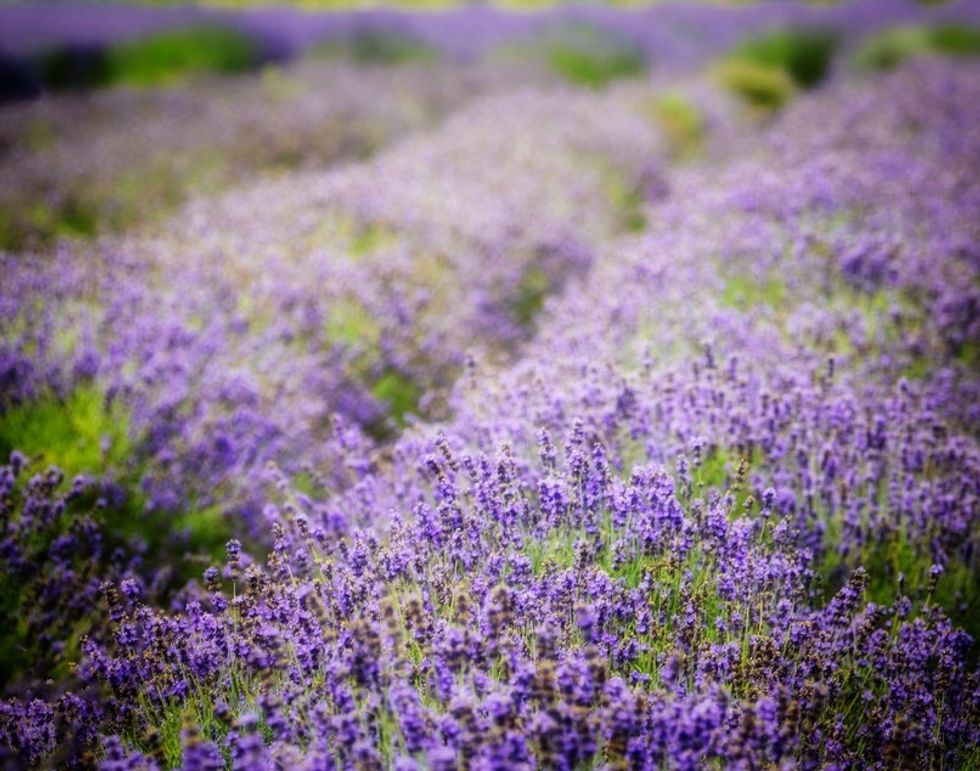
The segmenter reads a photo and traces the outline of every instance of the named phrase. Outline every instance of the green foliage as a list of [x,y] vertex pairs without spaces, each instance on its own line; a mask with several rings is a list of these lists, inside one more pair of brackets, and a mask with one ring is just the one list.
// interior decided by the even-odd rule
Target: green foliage
[[908,58],[929,53],[929,41],[926,29],[919,27],[899,27],[886,30],[871,36],[859,47],[854,57],[855,64],[862,70],[891,70]]
[[954,357],[967,368],[975,371],[980,370],[980,341],[971,340],[961,344]]
[[585,537],[584,531],[566,527],[552,529],[546,536],[537,538],[528,538],[525,542],[523,548],[524,555],[530,562],[534,576],[541,576],[548,567],[566,569],[572,566],[574,559],[574,544],[577,539]]
[[186,537],[193,552],[204,554],[214,559],[219,559],[223,556],[225,544],[233,534],[228,520],[221,505],[218,504],[179,513],[173,516],[172,522],[165,525],[178,535],[182,534]]
[[0,415],[0,457],[6,458],[12,450],[19,449],[33,459],[59,467],[69,477],[82,473],[98,475],[124,466],[132,448],[129,433],[129,416],[121,406],[107,400],[99,389],[92,385],[83,385],[64,398],[49,393],[32,402],[15,405]]
[[420,395],[419,386],[405,374],[389,369],[373,384],[372,393],[378,400],[386,404],[388,415],[400,426],[404,426],[408,414],[417,413]]
[[116,402],[110,402],[95,385],[80,385],[65,398],[47,394],[31,402],[15,405],[0,415],[0,458],[6,459],[14,449],[24,452],[37,467],[57,466],[69,481],[79,474],[116,481],[125,493],[125,499],[100,514],[99,519],[106,526],[109,537],[122,539],[137,538],[151,547],[151,552],[163,553],[178,541],[190,550],[219,556],[230,534],[229,523],[219,505],[200,508],[189,501],[186,509],[180,512],[148,512],[139,484],[143,469],[135,462],[139,442],[133,438],[129,411]]
[[[695,549],[680,559],[676,555],[646,553],[637,541],[637,534],[628,527],[615,528],[608,516],[603,516],[597,533],[590,535],[584,528],[558,527],[545,534],[526,539],[521,552],[531,563],[533,574],[544,581],[551,572],[572,568],[577,548],[592,549],[590,562],[614,581],[621,581],[627,588],[636,589],[645,578],[654,589],[650,593],[650,602],[654,617],[662,621],[641,635],[637,632],[632,621],[624,621],[620,633],[633,638],[647,650],[617,673],[627,676],[632,670],[648,675],[654,683],[658,682],[662,664],[673,652],[678,626],[684,623],[683,615],[686,604],[699,608],[698,633],[703,644],[737,641],[746,646],[752,634],[766,634],[765,626],[747,626],[732,639],[732,633],[723,630],[730,626],[729,605],[722,599],[716,567],[717,557],[712,553]],[[733,693],[748,687],[748,683],[731,682]],[[625,556],[617,557],[616,551],[625,547]],[[571,615],[567,624],[572,625]]]
[[609,31],[586,24],[579,23],[554,25],[539,35],[516,44],[509,44],[498,50],[503,56],[540,63],[560,76],[571,85],[588,88],[599,89],[618,79],[639,76],[646,70],[647,63],[643,53],[627,41]]
[[141,87],[174,84],[189,75],[205,73],[236,73],[250,69],[259,63],[259,53],[255,43],[245,36],[232,30],[217,26],[199,26],[162,32],[148,37],[116,43],[104,49],[68,47],[47,50],[38,57],[37,66],[42,82],[52,90],[76,90],[128,85]]
[[0,250],[11,251],[18,249],[25,237],[11,213],[7,211],[0,210]]
[[843,543],[839,518],[823,518],[827,528],[824,534],[825,552],[817,567],[817,578],[824,601],[829,601],[843,585],[851,571],[860,564],[868,572],[867,600],[882,606],[891,606],[903,595],[938,605],[952,620],[975,638],[980,634],[980,585],[976,581],[976,570],[958,558],[950,560],[943,575],[937,580],[930,575],[933,558],[927,547],[909,540],[903,526],[883,532],[870,533],[866,541],[858,546]]
[[894,27],[872,35],[863,42],[854,55],[855,65],[860,69],[870,71],[887,71],[896,67],[908,58],[926,55],[971,56],[980,56],[980,28],[965,26],[946,25],[935,27],[918,26]]
[[232,30],[216,26],[201,26],[163,32],[146,38],[117,44],[108,49],[106,56],[110,85],[122,84],[138,86],[151,86],[175,83],[189,75],[205,73],[233,73],[245,71],[258,63],[259,55],[256,45],[247,37]]
[[97,216],[90,206],[78,198],[71,197],[63,205],[56,219],[54,230],[70,235],[90,236],[95,234],[97,227]]
[[718,66],[715,73],[721,85],[734,93],[752,106],[768,109],[778,109],[788,102],[795,92],[795,88],[792,79],[782,70],[747,61],[737,60],[730,60]]
[[551,47],[548,56],[551,67],[571,84],[598,89],[617,79],[636,76],[642,73],[644,66],[643,58],[637,53],[628,49],[616,50],[590,50],[572,45],[557,44]]
[[[67,662],[78,646],[80,636],[90,619],[81,618],[68,607],[51,613],[52,594],[55,602],[64,598],[57,592],[49,592],[47,582],[50,576],[34,567],[44,561],[46,552],[55,538],[72,532],[86,548],[98,548],[86,536],[83,508],[76,503],[68,505],[60,517],[42,528],[35,526],[28,540],[20,539],[17,551],[26,568],[9,570],[6,565],[0,567],[0,689],[28,673],[38,677],[60,677],[67,674]],[[74,554],[68,564],[83,579],[90,567],[79,554]],[[51,640],[66,640],[66,649],[60,652],[51,647]]]
[[909,380],[920,380],[925,378],[933,368],[933,364],[926,356],[915,356],[908,364],[901,374]]
[[703,143],[705,128],[704,120],[700,111],[680,94],[675,92],[669,92],[659,96],[652,104],[651,109],[654,120],[663,133],[675,158],[684,159],[697,155]]
[[614,580],[622,579],[628,588],[637,588],[645,572],[654,562],[653,558],[641,553],[634,554],[626,560],[618,561],[614,558],[614,544],[624,539],[628,541],[634,537],[628,528],[615,528],[609,515],[603,515],[596,535],[591,535],[582,527],[575,528],[565,525],[551,529],[545,535],[529,536],[524,540],[521,552],[530,561],[533,574],[540,577],[552,571],[570,569],[574,564],[577,544],[598,544],[598,550],[594,555],[594,564]]
[[760,306],[766,306],[776,309],[785,307],[788,290],[786,283],[777,273],[773,273],[761,280],[741,274],[736,274],[728,278],[719,299],[723,306],[743,311],[747,311]]
[[721,84],[754,106],[770,109],[778,109],[788,102],[798,88],[807,89],[818,85],[825,77],[837,45],[835,37],[828,32],[815,29],[783,29],[759,39],[748,41],[736,47],[717,68],[717,75]]
[[12,207],[0,211],[0,249],[15,250],[21,249],[28,245],[48,245],[62,236],[75,237],[90,237],[96,233],[99,226],[98,215],[92,202],[86,199],[83,192],[66,196],[55,203],[31,202],[19,209]]
[[329,341],[349,346],[361,345],[372,349],[377,347],[380,336],[380,328],[365,306],[353,299],[339,298],[330,306],[324,332],[326,337]]
[[416,63],[432,63],[438,60],[439,54],[437,49],[421,41],[394,30],[362,30],[342,39],[331,40],[316,47],[312,54],[316,56],[341,56],[363,65],[394,66]]
[[290,482],[294,490],[303,495],[313,500],[321,500],[325,497],[326,491],[321,480],[318,480],[315,475],[306,471],[292,475]]
[[[97,386],[85,383],[63,398],[49,392],[35,400],[12,406],[0,415],[0,458],[6,459],[12,450],[21,450],[38,467],[56,466],[65,474],[66,482],[81,474],[96,478],[114,480],[125,493],[124,498],[98,515],[110,539],[138,539],[148,545],[151,558],[155,555],[161,558],[175,546],[181,550],[220,556],[224,544],[230,536],[230,525],[219,506],[198,508],[191,500],[182,512],[148,511],[139,485],[143,470],[136,461],[139,439],[132,434],[130,412],[118,402],[108,400]],[[187,579],[198,572],[178,563],[173,565]]]
[[714,448],[707,453],[700,466],[696,467],[693,472],[694,483],[700,490],[722,489],[728,477],[728,470],[732,455],[723,449]]
[[963,25],[947,25],[937,27],[932,30],[929,36],[933,50],[938,53],[953,56],[980,56],[980,28]]
[[732,55],[735,59],[785,73],[797,87],[811,88],[819,84],[825,77],[837,45],[836,38],[829,32],[816,29],[784,29],[758,39],[749,41],[738,46]]
[[[104,415],[101,398],[87,388],[66,401],[77,409],[74,414],[48,400],[32,409],[20,410],[14,421],[3,420],[2,461],[9,457],[8,444],[13,436],[15,446],[35,448],[34,456],[18,481],[10,498],[5,503],[13,514],[4,524],[4,531],[18,557],[17,563],[0,565],[0,686],[28,675],[40,679],[66,677],[71,661],[77,660],[81,637],[95,620],[72,605],[72,593],[85,591],[92,574],[109,576],[114,568],[109,566],[114,548],[129,543],[130,537],[151,534],[159,541],[168,531],[159,521],[145,533],[139,530],[142,499],[121,485],[122,496],[95,487],[67,502],[55,518],[32,518],[27,528],[19,521],[25,498],[26,481],[49,470],[54,460],[60,462],[68,472],[54,491],[60,498],[77,474],[120,462],[124,453],[124,442],[117,442],[116,451],[101,452],[88,446],[102,433]],[[57,539],[67,539],[60,548],[64,569],[49,571],[50,551]],[[50,645],[55,639],[66,642],[63,650]],[[42,446],[45,441],[52,443],[50,451]]]
[[551,289],[551,283],[547,273],[539,267],[530,266],[524,273],[517,289],[516,296],[513,303],[513,317],[523,326],[529,326],[543,306],[545,300]]
[[623,174],[613,169],[609,169],[607,174],[606,191],[612,209],[616,214],[618,226],[627,232],[641,232],[647,227],[647,223],[645,211],[646,197],[639,183],[632,182]]
[[234,73],[244,71],[257,65],[260,57],[256,44],[245,35],[220,26],[205,25],[170,30],[143,38],[116,43],[104,49],[91,47],[67,47],[48,50],[39,56],[37,66],[42,80],[47,87],[55,90],[100,88],[122,85],[142,87],[173,84],[190,75],[205,73]]
[[371,224],[360,230],[352,239],[349,252],[352,256],[361,257],[372,253],[385,244],[389,244],[397,239],[392,230],[380,224]]
[[328,345],[337,344],[348,347],[354,352],[351,364],[351,374],[368,387],[375,398],[384,405],[386,414],[391,419],[383,424],[369,427],[377,436],[389,436],[392,422],[399,427],[404,426],[408,413],[418,413],[421,390],[419,384],[406,373],[384,365],[380,356],[381,327],[365,306],[355,299],[340,299],[331,306],[324,331]]

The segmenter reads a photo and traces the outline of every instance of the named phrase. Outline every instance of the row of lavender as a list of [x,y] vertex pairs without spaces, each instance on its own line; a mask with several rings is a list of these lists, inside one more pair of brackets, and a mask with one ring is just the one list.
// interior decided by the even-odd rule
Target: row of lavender
[[258,172],[363,157],[409,129],[428,126],[468,97],[528,82],[554,82],[550,67],[563,56],[609,58],[672,74],[699,66],[744,41],[782,29],[815,29],[847,47],[886,27],[978,23],[975,7],[963,1],[928,7],[910,0],[870,0],[819,8],[797,3],[762,3],[723,9],[695,4],[665,4],[646,9],[565,8],[536,14],[515,15],[488,8],[470,8],[439,14],[408,15],[385,11],[317,16],[277,10],[231,15],[191,8],[12,6],[0,8],[0,59],[35,56],[59,46],[101,46],[154,32],[203,23],[224,23],[261,38],[275,55],[307,52],[326,42],[334,53],[354,46],[355,58],[442,58],[442,66],[412,64],[406,72],[350,67],[341,62],[302,60],[290,66],[269,65],[261,76],[212,78],[170,89],[115,89],[111,93],[43,97],[30,105],[14,104],[0,109],[0,249],[46,249],[61,236],[119,231],[169,212],[190,190],[209,191],[245,182]]
[[[976,362],[978,331],[978,70],[973,66],[924,61],[880,80],[839,84],[794,106],[757,140],[742,136],[739,157],[679,168],[655,167],[657,136],[637,120],[635,90],[600,95],[518,95],[477,104],[435,134],[394,149],[363,168],[287,180],[191,206],[170,235],[63,254],[56,271],[37,261],[6,301],[31,335],[19,388],[62,387],[81,372],[128,396],[139,432],[170,425],[146,444],[151,467],[183,497],[196,476],[218,501],[240,489],[267,502],[241,530],[271,534],[272,551],[263,559],[231,540],[224,565],[208,568],[163,611],[151,602],[159,593],[139,556],[112,549],[89,512],[111,505],[105,487],[78,482],[69,492],[50,473],[26,480],[20,455],[3,472],[7,549],[29,575],[41,572],[32,620],[50,636],[50,656],[79,665],[3,706],[4,741],[22,762],[101,762],[104,767],[497,767],[971,767],[980,752],[980,691],[969,630],[976,633],[980,494]],[[343,406],[361,384],[441,377],[476,343],[479,347],[450,398],[426,406],[442,423],[412,427],[384,453],[374,452],[361,406]],[[519,361],[500,368],[499,351],[521,337],[529,293],[544,309]],[[644,188],[646,233],[622,237],[622,192]],[[69,318],[90,330],[76,357],[57,338]],[[363,340],[375,324],[376,350],[336,344],[346,327]],[[29,549],[44,529],[58,533],[37,566]],[[313,353],[326,343],[342,352],[339,370]],[[295,484],[303,460],[322,478]],[[346,416],[331,431],[323,404]],[[94,618],[82,640],[72,634],[83,617]]]
[[361,67],[337,57],[305,60],[287,67],[270,67],[254,77],[210,77],[179,88],[117,89],[94,93],[48,96],[26,105],[14,104],[0,110],[0,246],[11,251],[44,248],[64,236],[90,236],[159,221],[192,193],[210,193],[247,182],[258,174],[301,168],[321,168],[369,156],[410,131],[429,128],[469,99],[546,78],[527,69],[493,63],[434,66],[416,63],[395,67]]
[[312,472],[321,491],[345,487],[351,470],[337,456],[391,435],[406,414],[445,415],[442,395],[470,346],[501,355],[526,336],[540,301],[574,273],[586,270],[598,243],[624,226],[658,155],[655,126],[640,116],[642,100],[629,91],[597,97],[531,91],[479,102],[437,131],[395,147],[372,162],[327,172],[295,172],[219,198],[193,202],[162,231],[64,248],[54,256],[10,255],[4,258],[5,394],[11,412],[54,393],[63,399],[93,383],[109,405],[119,405],[139,446],[128,460],[137,463],[150,510],[221,504],[253,535],[261,529],[262,470],[272,460],[291,473]]
[[504,8],[475,4],[425,14],[391,8],[317,11],[284,6],[238,10],[202,6],[150,7],[133,4],[73,5],[61,8],[25,3],[0,8],[0,51],[16,57],[64,46],[104,46],[165,30],[204,25],[222,25],[253,35],[269,53],[282,57],[297,56],[328,40],[338,40],[365,33],[399,31],[454,58],[473,59],[503,44],[530,37],[560,25],[592,25],[624,35],[627,40],[641,47],[657,62],[673,68],[700,63],[746,37],[780,27],[806,25],[830,26],[844,34],[862,34],[890,25],[976,20],[976,11],[967,0],[950,0],[935,5],[914,0],[860,0],[830,5],[765,1],[746,4],[725,5],[677,2],[621,7],[563,4],[517,12]]
[[[37,469],[44,462],[100,477],[98,484],[76,483],[68,500],[37,511],[11,476],[6,490],[4,614],[15,626],[4,638],[2,678],[17,690],[64,688],[83,633],[100,640],[108,633],[99,585],[106,580],[139,580],[148,599],[163,603],[188,576],[200,576],[200,560],[232,534],[257,545],[272,543],[261,504],[270,488],[265,464],[275,460],[317,498],[346,487],[382,458],[376,452],[409,413],[443,415],[446,386],[460,369],[467,346],[504,358],[530,332],[540,301],[574,273],[586,270],[597,244],[628,224],[659,154],[655,126],[644,114],[648,96],[642,87],[600,96],[530,90],[479,101],[438,130],[381,153],[375,160],[330,171],[281,174],[221,198],[195,200],[170,222],[120,238],[64,245],[56,254],[3,256],[3,409],[0,444],[25,450]],[[35,757],[34,738],[11,739],[21,758]],[[39,484],[46,495],[63,483],[57,475]]]

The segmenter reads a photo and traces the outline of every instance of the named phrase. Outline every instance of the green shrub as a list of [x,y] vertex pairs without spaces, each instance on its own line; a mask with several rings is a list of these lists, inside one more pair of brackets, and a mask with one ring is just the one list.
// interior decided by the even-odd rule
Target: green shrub
[[859,47],[854,57],[855,62],[860,69],[866,70],[883,71],[892,69],[909,57],[921,55],[929,51],[929,38],[925,29],[916,27],[899,27],[889,29],[872,36]]
[[940,55],[962,57],[980,55],[980,28],[964,26],[945,25],[932,28],[923,26],[893,27],[871,36],[859,47],[854,56],[854,62],[859,69],[870,71],[886,71],[896,67],[908,58],[925,55]]
[[967,26],[948,25],[934,28],[929,35],[932,48],[938,53],[953,56],[980,56],[980,28]]
[[171,83],[191,74],[212,73],[234,73],[244,71],[256,65],[259,59],[258,50],[252,41],[240,33],[217,26],[201,26],[163,32],[149,37],[117,44],[109,48],[106,55],[110,83],[140,86],[150,86]]
[[732,54],[732,58],[783,72],[800,88],[811,88],[817,85],[825,78],[837,44],[836,39],[831,33],[821,30],[810,29],[794,30],[787,29],[775,32],[763,38],[748,41],[738,46]]
[[104,48],[70,46],[48,50],[38,57],[37,65],[42,82],[53,90],[102,88],[118,85],[128,85],[141,87],[172,84],[190,75],[208,73],[238,73],[252,68],[260,62],[260,53],[255,43],[244,34],[219,26],[206,25],[164,31],[150,36],[116,43]]
[[783,29],[758,39],[748,41],[737,46],[716,69],[720,83],[754,106],[772,109],[779,109],[789,100],[797,89],[807,89],[818,85],[826,76],[837,44],[835,36],[826,31],[814,29]]
[[645,65],[643,57],[637,52],[628,48],[593,48],[571,44],[556,43],[548,50],[548,60],[551,67],[571,84],[591,88],[600,88],[617,79],[637,76],[643,72]]
[[796,90],[792,80],[783,70],[765,66],[748,61],[733,59],[721,64],[716,71],[719,82],[725,87],[753,106],[771,109],[778,109],[788,102]]

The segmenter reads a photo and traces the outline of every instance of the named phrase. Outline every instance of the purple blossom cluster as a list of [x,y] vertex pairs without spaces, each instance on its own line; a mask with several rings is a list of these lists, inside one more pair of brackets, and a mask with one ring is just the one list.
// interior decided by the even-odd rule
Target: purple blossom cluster
[[[693,162],[678,154],[658,110],[657,83],[630,83],[595,92],[536,87],[474,99],[435,130],[408,137],[360,164],[274,176],[219,196],[195,198],[165,225],[35,256],[0,257],[0,419],[43,397],[92,387],[129,416],[132,459],[74,481],[17,451],[0,470],[0,611],[22,623],[7,649],[25,659],[0,706],[0,757],[12,767],[410,769],[974,768],[980,760],[980,685],[974,636],[980,632],[980,460],[977,362],[980,355],[980,70],[975,63],[924,58],[880,76],[839,76],[774,117],[748,112],[698,74],[671,82],[705,124]],[[191,502],[225,508],[235,537],[177,586],[143,537],[127,537],[120,523]],[[145,510],[127,505],[127,479],[147,496]]]

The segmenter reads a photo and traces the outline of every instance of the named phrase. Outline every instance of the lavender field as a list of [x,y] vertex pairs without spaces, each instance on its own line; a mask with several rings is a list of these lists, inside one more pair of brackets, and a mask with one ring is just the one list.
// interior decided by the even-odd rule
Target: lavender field
[[669,3],[642,8],[575,6],[521,14],[487,7],[313,14],[303,24],[287,11],[2,6],[0,14],[0,261],[0,769],[756,769],[980,769],[980,6],[856,0],[830,5],[775,1],[733,6]]

